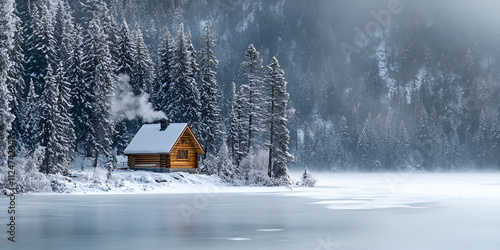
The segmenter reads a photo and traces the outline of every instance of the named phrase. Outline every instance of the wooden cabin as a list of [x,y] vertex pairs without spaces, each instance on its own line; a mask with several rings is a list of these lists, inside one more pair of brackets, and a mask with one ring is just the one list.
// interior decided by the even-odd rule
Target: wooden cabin
[[128,168],[138,170],[147,170],[161,172],[185,172],[196,173],[198,168],[199,159],[199,155],[204,155],[205,152],[187,123],[171,123],[164,119],[159,122],[161,123],[143,125],[123,152],[128,158]]

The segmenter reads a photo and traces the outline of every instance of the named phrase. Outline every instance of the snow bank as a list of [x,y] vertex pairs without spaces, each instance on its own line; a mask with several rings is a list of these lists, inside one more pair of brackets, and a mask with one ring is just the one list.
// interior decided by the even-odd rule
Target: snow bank
[[[219,186],[225,186],[218,177],[185,173],[159,173],[144,171],[120,170],[115,171],[109,181],[106,178],[106,170],[98,168],[96,169],[89,168],[87,169],[74,171],[71,178],[66,182],[64,187],[59,188],[64,194],[109,194],[132,193],[196,193]],[[40,193],[43,194],[54,194],[52,193]]]

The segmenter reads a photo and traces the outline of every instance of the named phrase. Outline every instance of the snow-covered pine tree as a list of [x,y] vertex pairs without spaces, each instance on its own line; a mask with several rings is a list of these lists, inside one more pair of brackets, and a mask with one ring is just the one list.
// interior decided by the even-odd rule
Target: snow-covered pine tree
[[187,49],[188,55],[188,64],[190,68],[190,74],[189,76],[193,78],[197,81],[199,70],[199,65],[197,59],[197,53],[192,43],[192,40],[191,33],[189,30],[186,42]]
[[25,22],[23,30],[23,46],[25,58],[26,62],[24,66],[25,70],[24,79],[26,85],[31,82],[35,83],[36,79],[33,77],[35,73],[40,71],[37,65],[37,61],[38,55],[36,47],[38,43],[39,45],[38,36],[34,36],[34,31],[40,27],[40,14],[38,8],[35,4],[28,4],[27,15],[29,18],[23,21]]
[[55,48],[56,42],[54,38],[54,34],[53,15],[51,9],[51,2],[48,0],[43,0],[39,2],[40,11],[37,6],[33,6],[31,18],[33,34],[30,37],[28,42],[27,61],[26,75],[32,78],[35,85],[35,91],[40,95],[44,89],[45,77],[47,74],[48,65],[54,65],[57,54]]
[[193,72],[193,59],[191,54],[188,49],[190,45],[185,36],[184,29],[184,25],[180,24],[179,28],[172,60],[172,73],[168,91],[165,93],[161,93],[165,96],[166,104],[164,110],[168,117],[175,122],[186,122],[191,126],[196,134],[198,134],[197,128],[199,128],[198,124],[200,116],[199,110],[200,104],[199,94]]
[[372,130],[373,132],[373,139],[372,137],[373,143],[373,158],[378,168],[382,167],[381,164],[383,162],[385,153],[385,146],[384,148],[385,142],[385,137],[384,130],[382,129],[384,125],[384,123],[380,114],[378,114],[373,122]]
[[147,93],[152,94],[153,82],[154,78],[153,73],[153,63],[150,57],[148,48],[145,43],[141,30],[137,30],[134,37],[133,42],[135,55],[134,53],[133,58],[134,64],[133,73],[133,77],[131,77],[131,85],[135,87],[139,93]]
[[70,84],[65,74],[63,64],[61,61],[56,72],[55,81],[58,88],[59,97],[58,98],[57,106],[59,114],[59,119],[57,122],[57,127],[59,143],[61,146],[61,151],[58,152],[58,161],[60,165],[60,168],[55,171],[64,174],[69,173],[69,164],[73,161],[74,157],[76,137],[75,136],[75,129],[71,112],[72,107],[71,100],[71,91]]
[[[131,37],[128,26],[125,20],[124,20],[120,29],[118,40],[117,51],[116,74],[123,74],[129,77],[130,81],[123,84],[130,84],[135,95],[139,95],[142,91],[141,87],[134,85],[137,83],[134,78],[135,75],[134,70],[135,65],[134,58],[135,53],[133,40]],[[139,119],[129,120],[125,119],[125,117],[121,117],[122,119],[118,120],[116,126],[116,132],[114,135],[114,145],[118,150],[117,154],[121,154],[132,138],[139,128],[140,123]]]
[[429,125],[428,114],[426,110],[421,101],[416,103],[417,117],[417,125],[415,133],[415,141],[417,148],[421,153],[419,154],[423,157],[418,164],[422,164],[421,168],[422,167],[429,167],[428,165],[431,151],[430,150],[431,144],[431,139],[429,136]]
[[234,165],[238,166],[240,161],[246,154],[247,150],[245,150],[246,134],[244,130],[243,131],[244,123],[243,125],[244,120],[243,118],[244,116],[242,108],[241,92],[236,94],[236,86],[234,82],[233,83],[232,94],[233,98],[232,100],[231,111],[229,119],[229,133],[227,137],[227,144],[231,153]]
[[480,114],[480,118],[476,143],[477,153],[476,157],[478,166],[480,168],[482,168],[486,166],[487,156],[487,148],[488,144],[487,135],[488,131],[487,129],[486,118],[484,110],[482,110]]
[[405,121],[401,121],[398,131],[397,148],[396,150],[398,154],[399,160],[398,159],[399,167],[406,167],[401,165],[404,164],[408,161],[410,144],[409,136],[404,122]]
[[60,1],[57,6],[57,8],[54,23],[54,33],[55,45],[57,53],[57,59],[59,62],[63,62],[63,66],[66,70],[70,63],[71,54],[72,46],[74,42],[75,33],[75,29],[73,17],[71,14],[71,11],[67,1]]
[[268,168],[269,168],[268,175],[274,179],[276,184],[281,185],[286,185],[290,183],[290,178],[288,174],[287,164],[293,161],[293,157],[289,152],[289,131],[286,125],[287,121],[286,114],[289,95],[286,89],[287,82],[285,81],[284,72],[281,68],[277,59],[273,56],[272,61],[268,67],[268,71],[266,75],[266,80],[271,87],[271,106],[270,115],[271,119],[270,132],[269,163]]
[[267,140],[267,138],[260,138],[262,130],[261,126],[265,119],[264,112],[268,111],[262,107],[267,107],[262,91],[263,86],[262,73],[263,67],[259,52],[255,48],[253,44],[250,44],[245,54],[245,61],[241,64],[244,68],[248,83],[244,89],[245,101],[246,103],[244,112],[246,113],[248,117],[247,128],[244,129],[248,131],[248,146],[247,148],[248,152],[259,145],[265,145],[262,140]]
[[374,163],[376,163],[375,152],[375,145],[377,145],[376,140],[377,139],[374,134],[374,127],[372,118],[371,113],[368,113],[363,129],[359,137],[357,147],[358,152],[360,160],[360,167],[366,170],[375,170],[373,169],[378,166]]
[[[99,18],[95,18],[90,21],[89,29],[86,40],[85,51],[87,52],[83,59],[83,63],[86,75],[84,81],[86,85],[84,90],[90,93],[85,97],[89,99],[83,102],[91,104],[84,107],[82,115],[87,119],[82,129],[83,129],[85,138],[83,138],[86,152],[88,156],[92,155],[97,156],[101,153],[108,150],[108,143],[112,138],[112,128],[110,132],[108,126],[102,126],[101,122],[109,123],[109,110],[103,107],[106,105],[106,93],[108,85],[112,85],[114,67],[112,67],[111,57],[108,45],[109,43],[108,38],[101,26]],[[97,157],[95,164],[97,164]]]
[[191,126],[195,134],[202,134],[203,125],[201,123],[201,106],[200,91],[199,87],[198,80],[199,65],[197,61],[197,53],[192,43],[191,34],[189,30],[188,36],[186,42],[188,57],[187,56],[189,70],[188,71],[188,78],[193,79],[193,84],[190,84],[191,90],[193,97],[192,105],[194,110],[196,110],[196,114],[193,112]]
[[303,186],[310,187],[314,187],[317,181],[312,175],[309,171],[307,167],[305,167],[302,175],[301,182],[300,184]]
[[13,14],[14,6],[14,2],[11,0],[2,0],[0,3],[0,174],[7,172],[8,150],[9,145],[8,138],[14,117],[10,112],[9,104],[10,96],[8,84],[8,78],[9,68],[13,65],[9,57],[9,49],[12,48],[14,32]]
[[248,131],[246,130],[248,127],[248,115],[245,111],[248,104],[248,99],[246,93],[248,93],[248,85],[241,85],[237,95],[236,101],[237,115],[237,125],[236,125],[240,132],[238,134],[237,140],[238,144],[237,159],[237,163],[239,164],[241,160],[247,156],[249,152],[248,135]]
[[90,133],[86,143],[88,147],[94,150],[95,158],[94,167],[96,167],[99,155],[103,155],[107,157],[109,163],[112,159],[112,141],[114,130],[110,115],[111,107],[111,99],[114,89],[114,79],[112,58],[109,50],[107,36],[102,28],[98,19],[94,19],[90,21],[89,31],[89,35],[87,51],[88,53],[86,61],[87,76],[86,81],[90,83],[93,93],[93,97],[95,101],[91,117],[93,133]]
[[226,140],[226,144],[231,152],[231,156],[233,160],[234,163],[236,158],[236,153],[238,149],[238,142],[237,140],[240,129],[236,126],[240,123],[238,123],[238,114],[237,109],[238,109],[236,101],[237,100],[236,89],[236,85],[233,81],[232,84],[232,93],[231,112],[230,112],[228,120],[229,124],[229,128],[228,135]]
[[35,150],[36,146],[41,144],[40,143],[41,126],[40,124],[41,120],[42,102],[35,90],[33,81],[30,81],[28,95],[24,104],[25,121],[22,127],[22,138],[24,146],[31,152],[31,151]]
[[351,143],[351,139],[348,126],[347,124],[347,120],[345,116],[342,116],[341,119],[339,130],[340,142],[346,151]]
[[327,77],[323,76],[321,87],[320,97],[320,113],[323,118],[326,119],[330,116],[335,113],[336,109],[338,109],[336,101],[336,82],[335,84],[333,73],[329,72],[331,73]]
[[41,126],[42,130],[41,139],[41,145],[46,147],[45,156],[42,166],[42,171],[46,174],[55,173],[55,169],[59,167],[57,159],[58,158],[59,150],[62,150],[59,140],[58,128],[57,123],[61,118],[58,111],[58,103],[59,93],[57,84],[53,75],[53,68],[48,64],[47,73],[44,80],[45,86],[42,95],[42,109]]
[[236,175],[237,175],[235,166],[232,161],[230,152],[228,146],[224,143],[222,143],[221,148],[218,153],[217,158],[219,160],[218,169],[218,175],[224,180],[228,182],[234,181]]
[[118,32],[119,34],[118,26],[115,21],[115,18],[112,17],[108,8],[106,1],[98,0],[81,0],[81,8],[77,8],[80,13],[76,14],[79,18],[81,24],[85,31],[90,31],[90,24],[93,19],[99,20],[99,25],[103,32],[106,36],[107,45],[113,59],[111,63],[114,70],[116,66],[116,62],[119,62],[118,55]]
[[[136,83],[133,79],[134,60],[133,55],[135,54],[133,42],[131,38],[128,26],[125,20],[124,20],[121,26],[119,34],[118,43],[118,50],[116,66],[116,74],[125,74],[129,76],[131,80],[130,83]],[[133,92],[137,95],[141,93],[139,86],[132,86]]]
[[357,146],[358,153],[360,156],[360,167],[363,169],[371,169],[369,168],[370,162],[370,155],[369,155],[371,147],[370,146],[369,136],[368,134],[369,129],[365,126],[360,135]]
[[152,101],[154,105],[156,110],[166,110],[168,103],[167,95],[169,90],[172,77],[173,73],[172,66],[173,60],[174,42],[169,30],[165,26],[165,30],[162,39],[161,44],[158,50],[158,59],[156,73],[156,78],[154,84],[154,88],[150,94],[152,95]]
[[[85,142],[91,132],[93,134],[93,128],[91,122],[92,112],[92,106],[94,101],[93,96],[93,92],[90,82],[86,81],[87,73],[85,69],[84,60],[90,59],[84,55],[83,38],[83,32],[81,26],[77,24],[75,28],[75,34],[70,55],[70,61],[67,74],[71,87],[72,115],[74,121],[76,140],[76,150],[80,152],[84,151]],[[86,48],[90,48],[88,44]],[[88,60],[87,63],[91,63]]]
[[198,55],[200,66],[199,72],[201,83],[200,100],[201,98],[201,133],[200,137],[204,146],[206,152],[216,154],[222,142],[222,136],[220,106],[220,98],[219,87],[216,78],[216,70],[218,66],[218,61],[212,49],[215,45],[215,41],[212,37],[211,30],[211,23],[207,20],[202,30],[204,33],[202,36],[201,49]]
[[490,129],[490,134],[489,132],[490,138],[491,147],[490,149],[491,151],[489,152],[492,158],[491,160],[495,165],[500,159],[499,154],[498,154],[500,147],[500,120],[498,117],[494,122]]
[[22,125],[25,120],[26,113],[23,109],[25,83],[24,82],[24,67],[25,61],[22,46],[23,39],[22,22],[15,14],[12,14],[12,29],[13,27],[12,45],[9,51],[9,59],[11,63],[10,67],[8,68],[7,81],[8,88],[11,98],[9,105],[11,112],[15,117],[15,119],[12,124],[12,135],[15,139],[16,145],[17,148],[22,145]]
[[349,156],[351,140],[349,130],[347,123],[347,120],[345,116],[342,116],[341,119],[339,130],[338,139],[339,155],[339,161],[340,167],[344,169],[346,171],[348,167],[350,162],[350,158]]
[[312,161],[313,139],[310,131],[308,121],[304,122],[303,137],[302,150],[302,163],[309,163]]

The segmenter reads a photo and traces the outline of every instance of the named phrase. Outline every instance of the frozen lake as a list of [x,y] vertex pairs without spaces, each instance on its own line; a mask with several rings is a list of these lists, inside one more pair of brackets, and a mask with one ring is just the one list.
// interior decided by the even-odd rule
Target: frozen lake
[[[257,188],[229,188],[207,193],[197,193],[72,195],[29,195],[18,196],[16,243],[7,242],[6,225],[0,232],[0,249],[217,249],[500,249],[500,174],[410,175],[389,175],[346,174],[342,175],[318,175],[318,187],[281,191],[270,189],[265,192],[254,192]],[[0,220],[2,225],[7,224],[5,197],[0,197]]]

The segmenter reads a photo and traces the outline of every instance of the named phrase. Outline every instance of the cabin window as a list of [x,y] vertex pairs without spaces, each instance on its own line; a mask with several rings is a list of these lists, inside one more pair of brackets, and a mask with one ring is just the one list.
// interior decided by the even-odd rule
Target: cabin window
[[188,150],[179,150],[178,153],[178,159],[188,159]]
[[186,137],[181,137],[181,144],[186,144]]

